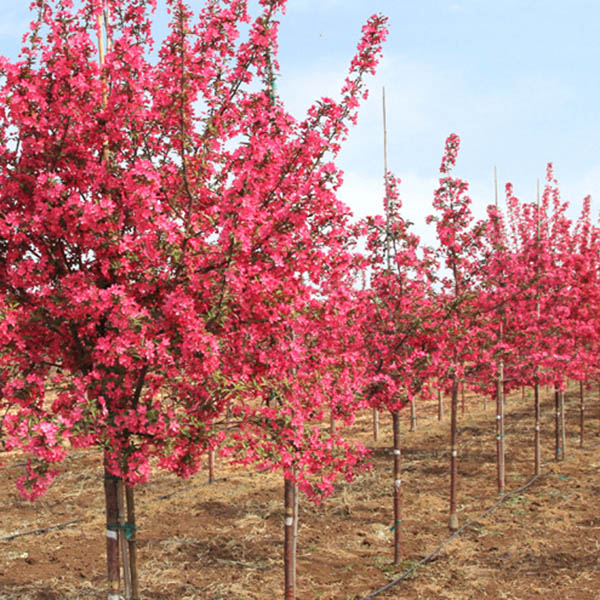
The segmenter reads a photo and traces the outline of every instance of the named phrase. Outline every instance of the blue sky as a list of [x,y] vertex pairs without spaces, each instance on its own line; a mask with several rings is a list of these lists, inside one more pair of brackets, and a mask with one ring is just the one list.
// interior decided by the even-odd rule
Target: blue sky
[[[378,74],[369,81],[371,92],[338,162],[346,174],[341,196],[360,217],[381,210],[383,158],[382,152],[381,87],[386,86],[388,113],[389,166],[403,181],[401,192],[406,216],[414,221],[418,232],[430,239],[423,222],[430,209],[445,137],[453,131],[463,139],[456,174],[469,181],[476,214],[483,214],[484,207],[493,200],[493,167],[498,169],[501,191],[506,180],[514,183],[519,197],[533,201],[537,178],[543,179],[546,162],[553,160],[564,198],[572,202],[575,217],[584,195],[592,194],[596,212],[600,195],[600,120],[597,116],[600,96],[600,2],[593,0],[290,0],[281,24],[279,93],[291,112],[299,117],[318,96],[336,96],[360,35],[360,28],[371,13],[380,12],[388,16],[390,33]],[[18,50],[19,40],[28,23],[27,1],[0,0],[0,53],[14,58]],[[159,13],[159,29],[164,29],[164,16]],[[201,8],[202,0],[190,1],[191,6]]]

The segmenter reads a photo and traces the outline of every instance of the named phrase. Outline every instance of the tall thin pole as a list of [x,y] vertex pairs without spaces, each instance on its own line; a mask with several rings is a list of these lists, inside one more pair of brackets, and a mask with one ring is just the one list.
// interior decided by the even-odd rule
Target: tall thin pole
[[417,428],[416,402],[416,398],[413,398],[410,403],[410,430],[411,432],[415,432]]
[[132,600],[132,588],[128,541],[126,535],[126,518],[124,498],[124,482],[120,477],[117,483],[117,497],[118,519],[118,538],[119,546],[123,568],[123,583],[125,600]]
[[450,472],[451,477],[450,496],[450,513],[449,528],[452,532],[458,530],[459,526],[457,511],[457,491],[458,469],[458,450],[457,421],[459,381],[455,374],[452,381],[451,400],[451,425],[450,429],[451,439],[451,465]]
[[495,202],[495,207],[497,208],[499,207],[498,194],[498,186],[497,169],[495,165],[494,167],[494,182]]
[[[504,364],[502,359],[498,364],[497,388],[496,399],[496,427],[497,449],[497,472],[498,494],[504,493],[505,481],[505,458],[504,435]],[[502,324],[501,326],[501,336],[502,334]]]
[[[498,494],[504,493],[505,483],[505,458],[504,435],[504,362],[501,358],[498,363],[496,402],[496,428],[497,450],[497,478]],[[498,184],[497,169],[494,165],[494,187],[495,205],[498,210],[499,206],[498,197]],[[499,333],[499,340],[502,344],[503,336],[503,314],[501,318]]]
[[[537,364],[535,368],[534,393],[534,462],[535,476],[540,475],[541,471],[541,452],[540,429],[540,395],[539,372]],[[536,206],[537,206],[536,221],[536,238],[538,253],[539,255],[540,233],[540,183],[538,178],[537,183]],[[536,316],[537,322],[539,325],[540,313],[539,288],[539,281],[536,285]],[[536,267],[536,276],[539,272],[539,262]]]
[[119,600],[120,596],[120,567],[119,558],[118,523],[118,498],[117,478],[110,473],[107,468],[107,460],[105,454],[104,461],[104,483],[106,514],[106,547],[107,563],[108,585],[108,600]]
[[[386,104],[385,87],[382,87],[382,103],[383,125],[383,150],[384,172],[385,200],[386,199],[385,209],[386,213],[386,243],[385,247],[386,257],[386,265],[389,274],[391,269],[390,228],[390,210],[388,193],[388,185],[387,181],[388,173],[387,142],[387,125]],[[375,441],[378,441],[379,435],[379,412],[376,406],[373,409],[373,436]]]
[[284,478],[284,505],[285,509],[284,534],[284,572],[285,576],[284,589],[284,600],[295,600],[295,575],[293,572],[293,542],[294,520],[294,494],[293,483],[289,478]]
[[132,600],[140,600],[139,583],[137,569],[137,553],[136,524],[135,514],[134,493],[133,487],[125,486],[127,510],[127,520],[130,527],[129,539],[128,540],[129,554],[132,595]]
[[[393,502],[394,522],[394,565],[400,564],[401,556],[401,542],[402,538],[401,523],[402,501],[401,478],[401,454],[400,431],[400,416],[398,410],[392,410],[393,428],[393,447],[394,461],[393,468],[394,490]],[[387,122],[385,88],[386,87],[382,87],[382,94],[383,128],[384,138],[383,142],[384,162],[384,174],[386,209],[386,244],[387,266],[388,275],[391,274],[392,267],[391,244],[391,222],[393,213],[391,205],[391,199],[388,193],[388,170],[387,147]],[[411,410],[414,410],[414,406],[411,402]]]
[[[104,453],[104,484],[106,519],[106,552],[107,560],[108,592],[107,596],[108,600],[117,600],[121,598],[120,591],[120,567],[119,544],[119,495],[118,478],[108,471],[107,453]],[[104,41],[104,29],[103,10],[97,16],[97,35],[99,64],[101,71],[102,94],[101,101],[101,108],[105,109],[108,101],[108,97],[104,69],[105,58]],[[109,157],[108,141],[105,137],[103,144],[102,161],[107,162]]]
[[400,418],[398,410],[393,410],[392,415],[393,420],[394,464],[393,469],[394,483],[394,565],[400,564],[401,558],[401,549],[402,537],[401,524],[402,502],[401,477],[401,457],[400,430]]
[[383,129],[384,141],[383,145],[384,161],[384,177],[387,178],[388,168],[387,145],[387,126],[386,105],[385,86],[382,89],[382,97],[383,119]]

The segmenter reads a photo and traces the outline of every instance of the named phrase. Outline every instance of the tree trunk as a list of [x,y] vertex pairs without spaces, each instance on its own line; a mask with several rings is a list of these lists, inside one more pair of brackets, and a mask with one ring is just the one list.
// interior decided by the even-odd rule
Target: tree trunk
[[401,560],[402,522],[401,518],[402,504],[401,475],[401,457],[400,430],[400,418],[399,411],[392,411],[393,426],[394,462],[393,472],[394,480],[394,565],[399,565]]
[[584,444],[584,412],[585,408],[584,403],[584,382],[580,380],[580,448],[583,448]]
[[443,407],[442,394],[441,389],[438,389],[438,421],[441,421],[443,417]]
[[534,450],[535,456],[534,461],[535,475],[539,476],[541,472],[541,455],[540,432],[540,386],[536,376],[536,381],[534,387],[534,417],[535,421],[534,430]]
[[559,393],[560,424],[561,438],[561,459],[559,460],[564,460],[566,453],[566,439],[565,416],[565,402],[564,400],[565,394],[564,390],[560,390]]
[[560,427],[561,422],[560,399],[560,393],[557,385],[555,385],[554,393],[555,401],[555,460],[559,461],[562,460],[561,436]]
[[461,385],[461,413],[464,417],[465,411],[465,392],[464,388],[465,386],[464,381]]
[[378,441],[379,437],[379,412],[377,408],[373,408],[373,435],[374,441]]
[[330,435],[333,436],[336,434],[336,425],[334,413],[333,409],[330,409]]
[[286,478],[284,481],[284,504],[285,510],[284,533],[284,600],[295,600],[294,586],[293,559],[294,504],[293,482]]
[[457,485],[458,475],[457,424],[458,401],[459,385],[458,379],[454,378],[452,383],[451,400],[451,420],[450,435],[451,455],[450,476],[451,474],[450,497],[450,512],[449,527],[451,531],[456,531],[459,527],[457,511]]
[[120,579],[119,556],[118,527],[118,493],[117,484],[118,478],[109,473],[106,467],[107,462],[105,456],[104,463],[104,482],[106,517],[106,539],[107,561],[108,587],[108,600],[120,600]]
[[214,478],[215,456],[215,451],[211,447],[208,454],[208,483],[211,484],[214,482],[215,476]]

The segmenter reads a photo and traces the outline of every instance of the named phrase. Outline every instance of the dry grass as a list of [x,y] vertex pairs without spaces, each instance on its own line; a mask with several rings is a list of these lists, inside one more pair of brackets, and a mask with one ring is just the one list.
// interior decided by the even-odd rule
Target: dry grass
[[[496,501],[494,417],[490,409],[484,414],[469,397],[468,412],[460,419],[461,435],[459,501],[461,522],[476,519],[460,536],[443,548],[438,557],[380,598],[443,599],[499,599],[590,600],[599,598],[600,519],[596,515],[600,447],[596,445],[599,418],[589,417],[588,448],[577,449],[577,403],[571,394],[567,425],[569,440],[565,462],[545,464],[549,473],[522,494],[516,495],[484,519],[477,516]],[[139,562],[143,597],[155,600],[268,600],[282,596],[281,546],[283,513],[281,476],[261,473],[250,476],[219,463],[217,483],[207,486],[205,472],[187,483],[162,472],[138,490]],[[447,537],[448,422],[437,423],[432,406],[419,406],[418,431],[404,434],[404,508],[403,537],[405,561],[397,567],[391,565],[391,451],[386,447],[391,425],[382,415],[381,442],[370,441],[370,414],[353,426],[353,437],[373,447],[373,468],[349,484],[342,484],[322,507],[301,504],[298,557],[298,597],[304,600],[347,600],[361,597],[407,570]],[[0,537],[21,530],[40,527],[84,516],[85,523],[63,530],[0,543],[0,599],[5,600],[69,600],[105,598],[102,475],[100,454],[89,454],[73,462],[45,498],[33,505],[19,499],[13,486],[19,470],[2,469]],[[507,403],[507,489],[516,489],[528,480],[532,471],[531,398],[521,401],[520,394]],[[553,439],[551,401],[546,400],[543,413],[543,459],[551,460]],[[163,500],[155,499],[178,489],[182,492]],[[9,456],[6,462],[18,462],[18,456]]]

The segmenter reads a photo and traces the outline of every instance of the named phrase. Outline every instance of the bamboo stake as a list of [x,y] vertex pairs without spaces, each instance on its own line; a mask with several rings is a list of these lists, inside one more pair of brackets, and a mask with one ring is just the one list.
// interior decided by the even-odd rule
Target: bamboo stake
[[378,409],[374,407],[373,410],[373,435],[374,441],[378,441],[379,439],[379,413]]
[[285,512],[284,531],[284,600],[295,600],[294,585],[293,562],[293,547],[294,513],[293,482],[284,477],[284,508]]
[[450,474],[451,478],[450,495],[450,512],[449,527],[451,531],[455,531],[459,529],[459,524],[457,512],[457,491],[458,469],[457,429],[458,395],[459,387],[459,383],[455,375],[452,382],[451,401],[451,425],[450,429],[451,455]]
[[117,482],[117,497],[118,519],[118,538],[122,564],[123,568],[123,575],[125,600],[132,600],[132,589],[131,582],[130,565],[128,549],[128,541],[126,538],[126,520],[124,504],[124,488],[123,481],[120,477]]
[[411,413],[410,420],[410,432],[415,432],[417,428],[416,404],[416,399],[413,399],[410,404]]
[[125,486],[125,491],[127,507],[127,520],[130,530],[128,541],[129,560],[131,580],[132,596],[132,600],[140,600],[139,584],[137,566],[137,547],[136,524],[134,496],[134,489],[130,486]]
[[297,484],[294,480],[293,487],[293,493],[294,507],[293,517],[294,521],[293,528],[293,541],[292,558],[293,562],[292,566],[293,584],[293,592],[295,597],[297,593],[297,554],[298,532],[299,497]]
[[[540,428],[540,388],[539,381],[538,368],[536,365],[535,372],[534,399],[535,420],[534,443],[534,460],[535,476],[541,475],[541,451]],[[536,206],[536,243],[539,250],[540,234],[540,217],[539,213],[540,205],[540,183],[538,178],[537,183]],[[536,316],[538,324],[540,317],[540,302],[538,297],[536,300]],[[539,295],[539,283],[536,290],[536,296]],[[537,272],[539,268],[539,262],[536,268]]]
[[402,503],[401,476],[401,455],[400,432],[400,418],[399,411],[395,410],[392,413],[393,425],[394,463],[393,467],[394,485],[394,524],[393,528],[394,532],[394,565],[400,564],[401,558],[401,552],[402,532],[401,527],[402,523],[401,519]]
[[502,360],[499,361],[498,372],[496,400],[496,428],[497,450],[497,475],[498,493],[503,495],[505,486],[505,458],[504,435],[504,365]]
[[[120,586],[119,541],[118,531],[119,521],[119,494],[118,479],[107,470],[107,457],[105,453],[104,458],[104,482],[106,517],[106,544],[108,587],[108,600],[120,600]],[[103,18],[103,10],[97,16],[97,34],[99,61],[101,72],[102,92],[101,105],[103,109],[107,107],[108,95],[104,71],[105,56],[103,34],[104,27]],[[102,160],[107,163],[109,158],[108,140],[103,140]]]
[[104,462],[104,483],[106,514],[106,544],[107,564],[108,586],[108,600],[120,600],[120,568],[119,563],[118,524],[117,479],[106,469],[107,461],[105,455]]
[[[392,410],[392,416],[394,465],[393,466],[394,492],[393,510],[394,514],[394,565],[399,565],[401,556],[401,510],[402,506],[401,475],[400,419],[399,410]],[[386,244],[387,266],[388,274],[392,269],[391,228],[392,208],[390,204],[392,199],[388,197],[388,187],[387,182],[388,174],[387,151],[387,122],[386,109],[385,86],[382,90],[382,104],[384,139],[384,175],[386,202]],[[415,402],[411,401],[411,432],[416,426]]]

